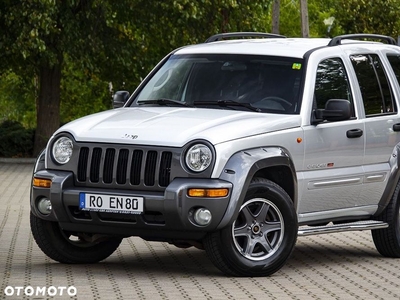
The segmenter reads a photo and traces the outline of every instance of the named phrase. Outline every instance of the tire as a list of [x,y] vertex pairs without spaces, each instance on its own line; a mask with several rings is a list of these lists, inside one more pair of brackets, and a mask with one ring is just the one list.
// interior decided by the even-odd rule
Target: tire
[[296,242],[298,230],[297,215],[290,197],[280,186],[269,180],[261,178],[254,178],[250,184],[238,216],[233,224],[217,232],[209,233],[204,240],[204,247],[213,264],[225,274],[231,276],[268,276],[278,271],[285,263],[292,252]]
[[50,258],[61,263],[73,264],[88,263],[96,263],[110,256],[118,247],[122,240],[122,238],[114,238],[97,242],[89,242],[79,238],[72,234],[62,230],[59,226],[57,222],[52,222],[41,219],[30,213],[30,223],[33,236],[40,249]]
[[394,258],[400,258],[400,181],[396,187],[395,191],[389,204],[378,218],[378,220],[388,223],[389,227],[382,229],[372,230],[372,235],[375,246],[378,251],[382,256]]

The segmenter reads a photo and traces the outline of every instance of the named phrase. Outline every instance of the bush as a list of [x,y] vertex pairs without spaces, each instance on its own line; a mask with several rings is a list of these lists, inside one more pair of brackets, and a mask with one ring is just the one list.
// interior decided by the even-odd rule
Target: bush
[[0,157],[32,157],[33,155],[34,129],[27,129],[22,126],[20,122],[7,120],[0,124]]

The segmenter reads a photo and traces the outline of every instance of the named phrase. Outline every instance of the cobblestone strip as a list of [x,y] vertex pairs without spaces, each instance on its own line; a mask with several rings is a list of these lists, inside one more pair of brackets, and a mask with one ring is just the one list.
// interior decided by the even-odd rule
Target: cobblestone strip
[[0,295],[3,295],[3,292],[5,288],[9,285],[9,280],[11,276],[12,267],[13,263],[13,259],[15,251],[15,247],[22,219],[23,212],[23,208],[24,207],[20,206],[16,223],[11,240],[6,260],[4,272],[4,276],[3,281],[1,285],[1,293]]
[[10,205],[6,205],[2,221],[0,225],[0,239],[1,239],[3,231],[8,219],[10,212]]
[[121,249],[117,249],[116,253],[118,258],[122,265],[123,269],[125,272],[130,282],[133,289],[136,293],[136,297],[134,298],[141,300],[145,300],[146,298],[141,287],[133,274],[132,270],[128,267],[127,263],[124,256],[123,255]]
[[[327,298],[326,296],[322,298],[318,296],[305,286],[303,284],[299,283],[299,280],[297,280],[288,274],[285,274],[285,272],[281,270],[280,272],[286,279],[288,281],[292,284],[290,287],[291,291],[292,290],[294,289],[291,287],[295,286],[305,293],[309,299],[321,299],[326,300]],[[297,297],[296,295],[293,296],[296,297],[291,299],[297,299]],[[333,292],[331,296],[334,296]],[[302,276],[298,278],[303,278]],[[292,269],[296,269],[295,267]]]
[[[11,165],[7,167],[4,168],[5,165],[1,165],[1,171],[8,175],[7,178],[6,178],[2,180],[2,184],[0,186],[2,191],[2,195],[6,195],[10,194],[15,195],[16,193],[12,191],[17,189],[20,188],[21,184],[22,183],[27,181],[28,179],[26,176],[24,169],[24,165]],[[18,200],[18,202],[14,201],[13,203],[6,203],[9,204],[20,204]],[[31,168],[33,166],[27,165]],[[19,181],[18,177],[20,177]],[[13,168],[10,167],[13,166]],[[11,196],[10,199],[11,201]]]
[[[363,262],[368,263],[368,266],[372,266],[373,268],[364,266],[366,265],[355,262],[351,257],[343,257],[344,261],[349,264],[339,264],[340,266],[354,274],[359,276],[363,278],[363,282],[368,282],[370,285],[375,287],[375,290],[385,291],[392,296],[400,299],[400,294],[394,292],[395,290],[400,292],[399,278],[400,280],[400,273],[395,273],[383,268],[383,267],[370,260],[363,257]],[[353,248],[355,243],[362,244],[357,240],[350,238],[354,243],[353,244],[348,243],[339,236],[335,236],[335,238],[346,245]],[[389,280],[387,276],[383,276],[377,272],[372,269],[374,268],[380,269],[382,271],[391,275],[395,278],[397,277],[397,280]],[[392,289],[394,290],[390,290],[384,287],[377,284],[376,278],[378,278],[385,282],[389,283]],[[354,268],[349,268],[348,265],[353,265],[357,266],[357,269],[362,269],[367,275],[368,273],[368,278],[358,272],[354,271]],[[338,244],[335,246],[341,249],[346,250],[346,248]],[[361,252],[368,253],[368,252],[360,248],[356,248]],[[369,279],[372,275],[373,280]],[[396,267],[392,264],[389,264],[393,267]]]
[[[328,261],[333,262],[335,266],[339,266],[347,271],[357,275],[362,278],[361,282],[366,282],[369,280],[364,276],[359,274],[352,269],[348,266],[336,261],[332,258],[332,254],[334,251],[318,240],[316,238],[314,241],[314,245],[318,245],[322,248],[330,251],[319,252],[320,257],[322,257],[327,260],[322,261],[311,256],[309,251],[300,250],[306,257],[311,258],[316,262],[320,267],[323,266],[342,280],[354,286],[359,288],[368,293],[376,299],[386,300],[379,295],[370,291],[354,280],[353,279],[334,269],[325,263],[324,261]],[[364,299],[364,296],[354,293],[344,286],[333,280],[332,276],[328,276],[317,270],[315,272],[325,279],[334,284],[342,290],[346,291],[346,293],[352,296],[357,299]],[[305,248],[314,249],[308,244],[304,244]],[[345,259],[346,258],[341,255],[341,258]],[[331,255],[326,255],[327,252]],[[337,247],[337,245],[334,246]]]
[[158,294],[159,294],[162,299],[169,299],[165,292],[164,292],[159,284],[157,279],[154,274],[150,271],[146,262],[144,261],[132,240],[133,239],[128,239],[128,244],[129,242],[130,247],[133,251],[135,256],[146,271],[146,273],[152,283],[156,289]]
[[[33,238],[31,234],[29,234],[27,249],[26,254],[25,263],[24,282],[24,286],[26,286],[31,285],[32,279],[32,258],[33,242]],[[31,297],[24,295],[23,299],[28,299]]]
[[124,299],[116,279],[116,276],[114,276],[112,269],[111,269],[109,264],[104,264],[105,270],[108,280],[111,284],[112,289],[114,294],[113,299],[122,300]]
[[[65,265],[67,281],[67,286],[69,287],[74,286],[75,288],[75,282],[73,273],[71,265]],[[70,299],[78,300],[78,292],[77,295],[71,296],[70,295]]]
[[[221,283],[215,276],[210,276],[210,279],[213,284],[225,295],[226,299],[236,299],[235,295],[232,295]],[[198,261],[196,257],[192,255],[192,253],[186,249],[185,248],[185,253],[189,256],[191,260],[204,274],[209,275],[209,273],[202,263]]]
[[191,281],[198,289],[203,295],[205,300],[206,299],[212,299],[212,295],[207,291],[195,277],[194,275],[189,272],[186,266],[182,263],[181,258],[180,260],[166,243],[163,243],[164,248],[176,264],[179,265],[182,270],[184,270],[184,276],[190,279]]
[[86,265],[85,268],[85,272],[90,285],[90,289],[92,293],[92,299],[100,300],[101,298],[94,275],[92,270],[91,265]]

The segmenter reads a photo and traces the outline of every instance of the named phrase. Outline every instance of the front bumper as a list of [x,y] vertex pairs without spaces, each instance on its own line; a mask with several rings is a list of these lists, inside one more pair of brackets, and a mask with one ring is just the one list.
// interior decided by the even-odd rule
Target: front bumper
[[[33,175],[38,178],[51,179],[52,183],[50,188],[31,187],[31,210],[34,215],[46,220],[58,222],[63,230],[75,232],[97,233],[113,235],[130,236],[139,236],[151,240],[161,240],[180,239],[199,240],[208,232],[215,230],[224,216],[229,203],[232,189],[232,183],[218,179],[175,178],[167,187],[164,192],[137,191],[122,189],[115,189],[84,187],[75,187],[74,182],[74,176],[72,172],[51,170],[40,170]],[[144,213],[140,215],[83,211],[79,210],[79,196],[80,192],[99,194],[144,197]],[[187,188],[229,188],[228,196],[219,198],[208,198],[188,197]],[[209,209],[212,215],[211,223],[206,226],[200,226],[195,224],[190,216],[193,208],[203,207]],[[52,207],[51,213],[47,215],[41,214],[37,208],[37,202],[44,197],[50,199]]]

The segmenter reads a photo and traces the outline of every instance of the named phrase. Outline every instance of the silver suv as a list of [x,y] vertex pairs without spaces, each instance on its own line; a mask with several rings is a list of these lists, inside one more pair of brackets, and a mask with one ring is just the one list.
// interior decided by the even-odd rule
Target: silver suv
[[31,196],[31,229],[36,242],[47,256],[62,263],[90,263],[105,259],[115,251],[124,237],[137,236],[147,240],[168,242],[179,247],[195,246],[205,250],[216,267],[226,274],[234,276],[267,276],[279,270],[291,254],[298,236],[354,230],[371,230],[376,249],[384,256],[400,258],[400,185],[399,181],[400,133],[400,48],[392,38],[380,35],[357,34],[338,36],[332,39],[305,39],[258,33],[230,33],[213,36],[204,43],[180,48],[167,55],[145,79],[131,96],[124,90],[114,95],[114,109],[82,118],[65,125],[56,131],[35,164]]

